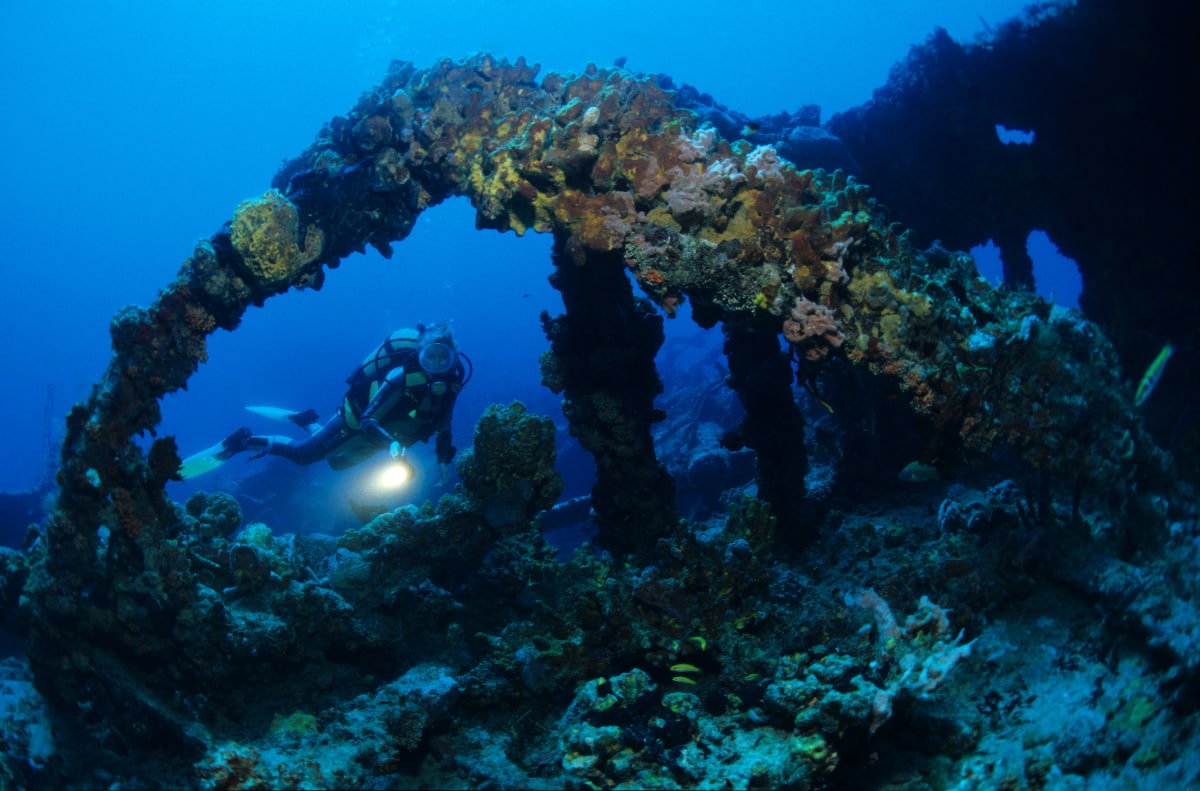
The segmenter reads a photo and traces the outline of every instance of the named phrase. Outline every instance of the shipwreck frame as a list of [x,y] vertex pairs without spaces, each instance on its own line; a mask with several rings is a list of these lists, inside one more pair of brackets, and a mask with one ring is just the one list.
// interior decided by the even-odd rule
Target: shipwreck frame
[[[544,384],[562,395],[570,429],[597,461],[593,502],[603,542],[621,552],[644,552],[677,521],[673,481],[655,455],[649,427],[660,417],[653,402],[661,387],[653,360],[663,338],[662,323],[687,298],[699,325],[724,327],[732,382],[747,409],[744,443],[757,451],[760,492],[784,522],[804,497],[804,425],[790,392],[796,365],[817,366],[837,356],[900,393],[933,431],[942,458],[980,456],[1003,444],[1037,468],[1120,505],[1133,477],[1162,476],[1165,463],[1134,417],[1111,347],[1095,327],[1030,295],[998,291],[979,278],[969,257],[940,250],[918,251],[863,186],[843,173],[799,169],[768,147],[724,140],[652,77],[590,66],[580,75],[537,77],[537,67],[479,56],[422,70],[401,61],[345,115],[331,119],[306,151],[281,169],[264,195],[241,203],[221,231],[201,242],[150,308],[124,308],[112,321],[113,358],[89,399],[70,410],[58,477],[61,494],[46,524],[45,623],[75,623],[81,596],[137,597],[136,588],[117,592],[96,561],[102,526],[111,551],[145,575],[177,516],[164,490],[181,463],[173,437],[157,437],[145,454],[134,440],[160,424],[160,398],[183,387],[206,357],[206,337],[218,329],[235,330],[245,310],[294,287],[321,287],[324,271],[371,244],[387,258],[423,210],[451,196],[466,196],[476,209],[477,227],[554,235],[552,284],[564,296],[565,315],[542,319],[551,346],[542,363]],[[634,296],[627,269],[646,296]]]

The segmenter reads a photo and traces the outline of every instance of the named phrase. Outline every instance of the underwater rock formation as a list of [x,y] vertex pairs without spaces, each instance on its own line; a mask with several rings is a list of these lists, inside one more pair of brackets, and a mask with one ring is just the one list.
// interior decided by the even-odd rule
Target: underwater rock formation
[[[1075,491],[1074,512],[1146,513],[1160,526],[1177,507],[1162,497],[1166,463],[1133,416],[1108,343],[1095,326],[1032,297],[996,292],[978,278],[969,259],[935,247],[921,253],[860,184],[840,172],[798,170],[770,148],[725,141],[653,81],[597,69],[535,81],[536,69],[479,56],[421,71],[402,63],[275,177],[271,191],[238,207],[229,225],[201,244],[150,309],[126,308],[112,322],[114,358],[89,399],[69,414],[58,479],[61,493],[30,563],[21,601],[29,657],[39,688],[55,708],[93,711],[78,723],[116,768],[126,757],[164,748],[206,787],[317,781],[271,764],[270,740],[313,732],[315,713],[344,728],[383,696],[390,753],[357,756],[326,782],[382,782],[420,749],[470,772],[487,765],[491,779],[549,764],[579,782],[635,782],[644,768],[668,763],[678,785],[721,775],[726,756],[683,747],[736,723],[783,775],[756,779],[750,761],[736,761],[737,781],[814,784],[838,764],[831,739],[856,752],[893,710],[937,685],[915,684],[908,671],[947,672],[961,654],[942,617],[904,633],[915,645],[869,639],[870,624],[832,595],[844,581],[825,579],[822,591],[771,556],[777,531],[795,529],[808,471],[803,418],[791,399],[790,382],[840,359],[904,397],[931,432],[931,454],[944,462],[1011,447],[1057,491]],[[563,395],[571,431],[597,459],[593,503],[607,555],[582,552],[560,565],[538,532],[537,514],[559,495],[548,422],[514,406],[487,413],[459,467],[465,486],[435,505],[387,513],[337,538],[278,533],[266,524],[244,525],[233,503],[213,495],[177,507],[163,492],[180,465],[173,437],[156,437],[145,454],[132,440],[159,425],[159,398],[183,386],[206,356],[205,339],[218,327],[233,330],[246,309],[294,286],[320,286],[324,269],[370,244],[387,256],[423,209],[455,193],[473,201],[479,227],[555,234],[554,285],[563,293],[566,315],[543,320],[551,345],[542,365],[544,383]],[[673,480],[653,452],[662,322],[687,298],[702,327],[725,323],[733,385],[747,410],[741,437],[757,454],[761,501],[748,496],[703,529],[678,520]],[[497,700],[540,723],[578,724],[545,756],[477,729],[430,736],[448,705],[480,725]],[[935,595],[933,579],[963,580],[960,601],[971,602],[983,585],[971,562],[932,557],[920,578],[897,572],[880,594],[897,604]],[[947,538],[965,555],[983,544],[1008,563],[1016,553],[1004,531],[964,518]],[[908,541],[897,526],[862,524],[851,559]],[[614,671],[634,690],[613,696],[630,717],[615,734],[599,710]],[[1163,539],[1160,530],[1122,527],[1103,539],[1126,551]],[[565,716],[544,693],[586,685],[597,693]],[[647,296],[634,297],[626,269]]]
[[523,404],[515,402],[506,408],[493,405],[486,410],[477,423],[474,444],[462,454],[456,466],[466,488],[476,500],[475,506],[491,528],[502,529],[525,525],[539,513],[551,507],[562,493],[563,483],[555,468],[554,424],[548,417],[528,415]]
[[[1062,253],[1077,262],[1084,286],[1079,302],[1089,319],[1106,329],[1128,377],[1135,381],[1165,341],[1190,350],[1192,364],[1176,366],[1145,419],[1163,445],[1170,441],[1192,481],[1200,481],[1200,426],[1193,403],[1200,384],[1200,366],[1193,364],[1200,333],[1192,314],[1200,282],[1191,235],[1171,230],[1188,225],[1196,209],[1195,185],[1200,177],[1193,136],[1182,114],[1194,90],[1195,74],[1181,65],[1192,62],[1193,36],[1182,3],[1144,3],[1133,0],[1086,0],[1075,3],[1034,3],[1023,16],[1004,22],[979,41],[961,44],[939,29],[893,68],[887,84],[876,90],[870,102],[832,117],[825,126],[845,143],[874,195],[910,228],[921,246],[939,238],[950,249],[966,249],[991,239],[999,246],[1008,287],[1032,289],[1035,275],[1025,241],[1033,230],[1044,230]],[[1027,144],[1004,144],[997,135],[1000,126],[1033,134]]]

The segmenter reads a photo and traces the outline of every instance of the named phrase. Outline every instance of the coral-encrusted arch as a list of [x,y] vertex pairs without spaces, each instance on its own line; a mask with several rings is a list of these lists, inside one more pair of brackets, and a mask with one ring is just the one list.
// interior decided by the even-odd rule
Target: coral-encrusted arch
[[[205,357],[205,338],[218,327],[234,330],[246,308],[297,285],[320,285],[324,268],[370,244],[389,256],[391,244],[406,237],[420,211],[450,195],[466,195],[476,208],[479,227],[555,234],[556,285],[564,292],[568,315],[544,320],[553,345],[543,368],[548,385],[567,390],[568,417],[598,460],[597,505],[617,542],[631,546],[673,519],[672,489],[648,442],[658,384],[652,355],[661,340],[660,315],[631,295],[624,269],[668,316],[687,295],[701,324],[725,321],[749,360],[771,361],[781,331],[804,361],[815,363],[837,356],[895,383],[950,446],[981,452],[1004,440],[1050,471],[1083,471],[1105,484],[1122,480],[1144,447],[1110,349],[1081,319],[1051,315],[1048,306],[1030,297],[999,294],[978,279],[969,259],[938,251],[917,253],[860,186],[840,173],[798,170],[769,148],[722,140],[650,78],[590,68],[581,76],[536,78],[536,68],[480,56],[419,71],[400,63],[344,117],[333,118],[306,152],[281,170],[267,194],[241,204],[224,230],[202,243],[150,309],[126,309],[113,322],[114,357],[88,401],[71,410],[62,456],[59,505],[48,521],[49,567],[74,594],[102,578],[94,562],[98,527],[109,526],[120,553],[164,542],[174,515],[162,489],[179,465],[173,438],[159,438],[145,457],[130,439],[160,422],[159,398],[181,387]],[[799,447],[776,447],[778,466],[803,455]]]

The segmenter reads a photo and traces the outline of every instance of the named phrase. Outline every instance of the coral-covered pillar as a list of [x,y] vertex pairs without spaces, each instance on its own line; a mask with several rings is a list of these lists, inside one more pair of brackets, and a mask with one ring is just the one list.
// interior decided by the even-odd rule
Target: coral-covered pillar
[[727,322],[724,326],[724,349],[730,368],[729,383],[737,393],[747,415],[738,427],[723,438],[723,444],[732,449],[750,447],[757,452],[757,482],[761,497],[770,503],[781,524],[799,527],[806,489],[805,476],[809,468],[804,443],[804,422],[791,390],[793,371],[788,357],[781,351],[778,332],[756,329],[737,322]]
[[616,553],[648,550],[677,521],[674,482],[656,456],[649,427],[663,416],[654,406],[654,399],[663,389],[653,360],[664,339],[662,319],[648,299],[634,298],[621,256],[614,253],[591,253],[584,267],[565,251],[565,239],[556,234],[553,258],[556,269],[550,283],[561,292],[567,312],[553,319],[543,312],[543,324],[552,349],[543,357],[543,382],[553,390],[566,394],[562,405],[572,433],[594,457],[598,475],[592,491],[594,511],[600,528],[598,544]]

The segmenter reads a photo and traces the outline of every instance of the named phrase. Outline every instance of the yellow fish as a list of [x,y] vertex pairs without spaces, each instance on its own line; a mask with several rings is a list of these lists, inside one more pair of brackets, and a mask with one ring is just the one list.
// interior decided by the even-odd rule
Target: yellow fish
[[1144,374],[1137,388],[1134,400],[1134,407],[1140,407],[1149,398],[1164,373],[1166,365],[1174,351],[1174,346],[1168,342],[1163,347],[1157,356],[1151,363]]
[[670,671],[677,673],[698,673],[702,672],[701,669],[693,665],[684,663],[681,663],[670,666]]

